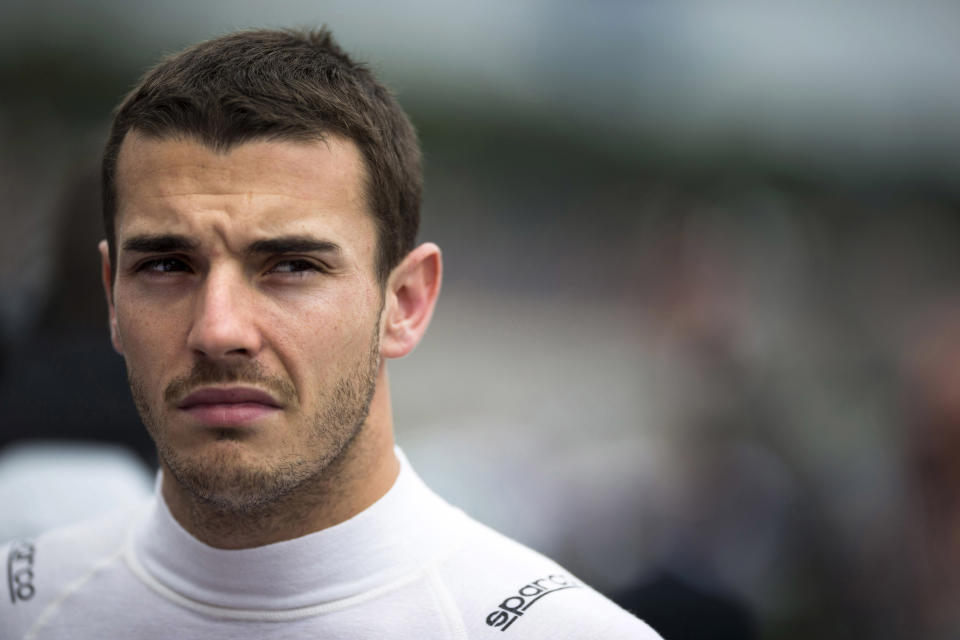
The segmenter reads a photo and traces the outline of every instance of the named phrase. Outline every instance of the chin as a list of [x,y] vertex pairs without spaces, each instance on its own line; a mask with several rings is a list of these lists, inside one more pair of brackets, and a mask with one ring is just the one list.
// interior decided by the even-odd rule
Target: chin
[[233,439],[221,439],[202,447],[202,451],[186,456],[161,452],[164,464],[176,481],[180,485],[201,501],[219,510],[238,514],[256,512],[276,503],[300,487],[317,474],[305,460],[286,458],[274,461],[257,460],[243,444]]

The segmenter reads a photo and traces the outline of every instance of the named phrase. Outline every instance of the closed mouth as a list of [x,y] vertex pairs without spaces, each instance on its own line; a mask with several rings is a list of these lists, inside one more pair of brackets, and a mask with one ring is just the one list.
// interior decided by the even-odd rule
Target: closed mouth
[[274,408],[282,408],[282,404],[270,394],[260,389],[248,387],[231,387],[229,388],[203,388],[189,394],[176,406],[183,410],[208,405],[258,404]]

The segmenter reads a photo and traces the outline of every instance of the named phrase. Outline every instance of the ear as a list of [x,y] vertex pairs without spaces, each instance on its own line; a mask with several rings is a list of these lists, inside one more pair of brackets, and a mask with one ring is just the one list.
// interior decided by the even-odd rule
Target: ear
[[381,342],[381,354],[388,358],[400,358],[411,352],[423,337],[432,315],[440,291],[442,275],[442,261],[440,249],[434,243],[423,243],[409,253],[390,275],[385,293],[383,336]]
[[111,272],[111,265],[108,245],[106,240],[101,240],[97,246],[101,255],[101,275],[107,302],[110,333],[112,342],[115,349],[119,354],[123,355],[123,350],[122,343],[118,329],[116,314],[113,298],[113,280]]

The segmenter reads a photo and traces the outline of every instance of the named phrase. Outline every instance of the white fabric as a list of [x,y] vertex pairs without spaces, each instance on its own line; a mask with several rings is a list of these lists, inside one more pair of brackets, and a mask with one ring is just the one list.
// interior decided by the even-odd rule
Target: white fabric
[[579,581],[550,560],[473,521],[429,491],[400,454],[401,472],[394,486],[379,502],[344,523],[300,538],[251,549],[223,550],[206,546],[181,528],[157,496],[139,510],[42,535],[35,541],[16,541],[0,549],[6,568],[6,593],[0,603],[0,639],[168,638],[210,640],[245,638],[416,639],[628,639],[653,640],[659,637],[649,627]]
[[33,536],[47,530],[103,515],[118,508],[133,507],[151,495],[153,473],[131,451],[119,446],[63,441],[21,443],[3,447],[0,451],[0,541]]

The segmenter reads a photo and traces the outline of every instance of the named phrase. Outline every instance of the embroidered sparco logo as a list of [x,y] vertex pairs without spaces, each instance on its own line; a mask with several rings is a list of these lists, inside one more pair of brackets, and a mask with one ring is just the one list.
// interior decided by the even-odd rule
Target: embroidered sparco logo
[[33,568],[35,548],[30,542],[20,542],[12,545],[7,558],[7,576],[11,603],[16,604],[18,600],[25,601],[33,597],[35,590],[33,583]]
[[517,593],[508,597],[492,612],[486,618],[486,622],[489,626],[505,631],[535,603],[545,596],[566,589],[583,587],[583,585],[575,580],[562,574],[554,574],[543,578],[535,580],[519,588]]

